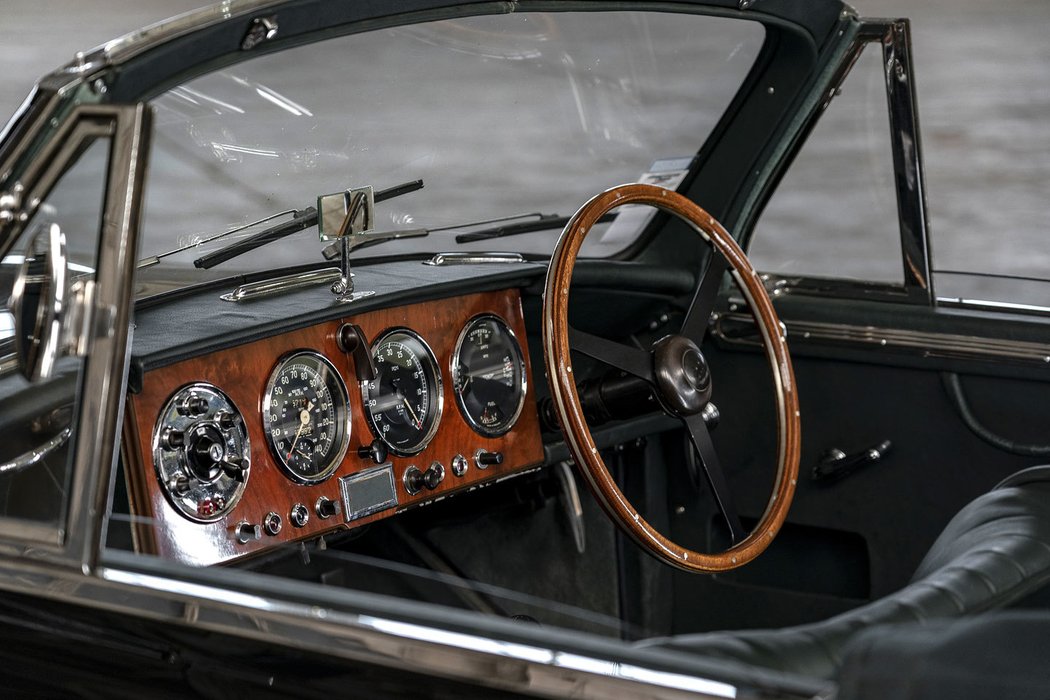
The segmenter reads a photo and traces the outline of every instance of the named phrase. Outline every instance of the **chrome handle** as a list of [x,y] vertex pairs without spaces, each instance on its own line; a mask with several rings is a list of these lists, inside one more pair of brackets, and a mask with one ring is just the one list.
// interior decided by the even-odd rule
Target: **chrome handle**
[[6,463],[0,463],[0,475],[6,475],[20,472],[41,461],[60,447],[68,440],[71,434],[71,427],[66,427],[62,431],[42,445],[29,451]]
[[893,446],[888,438],[869,448],[850,455],[837,448],[828,449],[822,456],[820,462],[812,469],[811,477],[814,481],[833,482],[843,478],[866,466],[880,462]]

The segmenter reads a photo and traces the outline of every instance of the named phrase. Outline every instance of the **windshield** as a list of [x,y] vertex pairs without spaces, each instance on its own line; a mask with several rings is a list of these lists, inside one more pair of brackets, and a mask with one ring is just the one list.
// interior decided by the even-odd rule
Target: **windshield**
[[[315,206],[318,195],[369,185],[379,190],[422,178],[424,189],[377,205],[375,231],[426,228],[431,234],[353,253],[357,256],[457,250],[507,250],[549,255],[561,227],[469,243],[455,241],[464,224],[525,215],[519,221],[533,221],[540,215],[569,216],[593,194],[623,182],[650,181],[675,189],[751,68],[765,35],[760,24],[705,16],[618,12],[614,13],[527,13],[448,20],[352,35],[250,60],[177,86],[153,100],[156,122],[142,256],[156,256],[280,211]],[[226,263],[215,272],[260,270],[322,260],[316,226]],[[272,221],[168,257],[144,272],[150,280],[198,281],[204,273],[191,267],[193,259],[270,225]],[[633,242],[646,223],[646,216],[621,216],[588,238],[585,255],[614,256]]]

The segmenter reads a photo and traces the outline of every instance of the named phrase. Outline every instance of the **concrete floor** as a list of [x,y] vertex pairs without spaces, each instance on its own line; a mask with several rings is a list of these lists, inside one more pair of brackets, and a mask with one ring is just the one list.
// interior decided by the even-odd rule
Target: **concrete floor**
[[[867,16],[912,16],[935,262],[937,268],[1050,278],[1050,246],[1045,229],[1050,171],[1050,56],[1044,29],[1050,25],[1050,3],[1040,0],[856,0],[855,5]],[[151,22],[196,8],[201,0],[99,0],[76,4],[63,0],[2,0],[0,7],[0,62],[7,76],[0,86],[0,120],[15,110],[39,75],[69,60],[76,49],[86,49]],[[810,242],[833,240],[842,231],[826,230]]]

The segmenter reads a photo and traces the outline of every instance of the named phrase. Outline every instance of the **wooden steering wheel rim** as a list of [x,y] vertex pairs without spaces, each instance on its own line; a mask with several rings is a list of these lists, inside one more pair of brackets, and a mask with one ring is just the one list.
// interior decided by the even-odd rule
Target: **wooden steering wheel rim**
[[[600,193],[581,207],[566,226],[552,256],[546,278],[542,324],[544,354],[553,401],[569,450],[604,510],[615,523],[651,554],[675,567],[692,572],[720,572],[739,567],[757,557],[770,544],[784,522],[796,489],[800,451],[800,420],[794,376],[783,329],[771,301],[749,260],[730,234],[707,212],[680,194],[654,185],[625,184]],[[721,553],[702,553],[685,548],[661,535],[638,513],[616,484],[602,458],[585,421],[572,370],[568,324],[568,294],[574,266],[586,234],[602,216],[617,207],[629,204],[646,204],[680,217],[728,261],[730,272],[755,317],[774,382],[778,429],[777,472],[775,486],[762,517],[750,535]]]

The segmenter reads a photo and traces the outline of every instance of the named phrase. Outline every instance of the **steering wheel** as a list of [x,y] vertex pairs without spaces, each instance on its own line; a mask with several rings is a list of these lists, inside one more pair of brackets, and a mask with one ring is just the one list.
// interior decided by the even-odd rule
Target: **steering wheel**
[[[800,419],[793,371],[783,331],[770,299],[749,260],[730,234],[708,212],[678,193],[654,185],[631,184],[614,187],[592,198],[568,221],[552,256],[546,278],[542,323],[543,347],[553,404],[571,454],[607,515],[648,552],[677,568],[694,572],[721,572],[744,565],[763,552],[783,525],[796,488],[800,449]],[[707,554],[690,550],[661,535],[642,517],[617,486],[601,456],[585,420],[573,373],[570,348],[648,382],[663,411],[682,420],[700,459],[707,483],[733,538],[729,550]],[[569,288],[576,259],[587,232],[610,210],[628,204],[646,204],[680,217],[713,248],[679,332],[660,339],[648,350],[626,346],[570,327],[568,320]],[[773,378],[778,428],[777,476],[763,516],[749,535],[744,532],[703,415],[712,395],[711,373],[700,348],[723,274],[728,268],[754,316]]]

